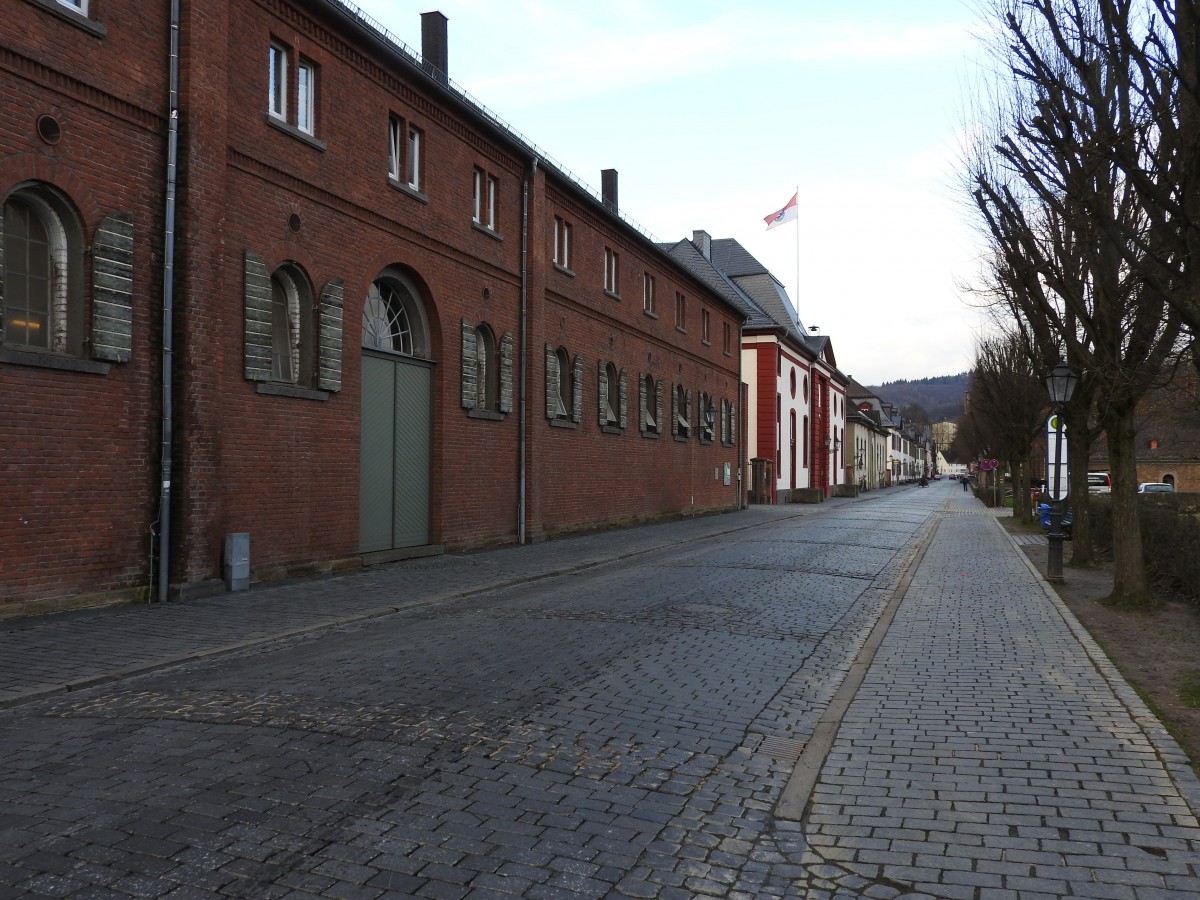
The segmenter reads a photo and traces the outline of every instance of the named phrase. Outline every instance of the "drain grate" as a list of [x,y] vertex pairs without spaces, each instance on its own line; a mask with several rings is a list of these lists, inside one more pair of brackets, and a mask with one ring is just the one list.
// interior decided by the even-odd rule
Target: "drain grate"
[[757,748],[757,752],[782,760],[797,761],[803,753],[807,742],[788,738],[767,736],[763,738]]

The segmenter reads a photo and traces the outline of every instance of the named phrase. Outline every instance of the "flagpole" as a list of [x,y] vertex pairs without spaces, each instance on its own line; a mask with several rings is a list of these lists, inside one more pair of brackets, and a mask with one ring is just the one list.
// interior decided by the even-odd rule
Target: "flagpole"
[[[795,296],[793,302],[798,319],[799,313],[800,255],[799,215],[797,214],[795,221],[796,232],[796,242],[795,261],[796,273]],[[798,186],[797,184],[795,195],[798,203]]]

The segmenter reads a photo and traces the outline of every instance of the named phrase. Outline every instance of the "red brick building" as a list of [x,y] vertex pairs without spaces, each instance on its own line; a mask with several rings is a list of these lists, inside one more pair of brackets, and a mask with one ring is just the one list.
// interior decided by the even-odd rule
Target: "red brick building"
[[[197,0],[179,5],[177,52],[173,53],[170,0],[18,0],[0,23],[0,196],[4,203],[0,363],[0,610],[126,599],[167,584],[156,572],[160,512],[170,512],[164,552],[172,593],[220,589],[226,535],[248,533],[253,579],[325,571],[445,549],[534,540],[576,529],[737,508],[740,313],[619,215],[615,172],[605,172],[598,197],[453,86],[446,77],[446,19],[424,14],[420,58],[338,0]],[[177,78],[177,117],[171,112],[172,71]]]

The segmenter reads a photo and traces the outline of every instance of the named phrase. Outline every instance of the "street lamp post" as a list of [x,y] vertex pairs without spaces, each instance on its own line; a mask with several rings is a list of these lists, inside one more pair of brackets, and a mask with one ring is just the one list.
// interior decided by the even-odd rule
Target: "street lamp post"
[[1063,581],[1064,536],[1062,529],[1065,502],[1062,481],[1063,469],[1068,460],[1063,458],[1063,442],[1062,409],[1071,398],[1078,380],[1078,375],[1061,362],[1044,378],[1054,409],[1054,433],[1053,464],[1051,472],[1050,526],[1046,576],[1048,581],[1057,583]]

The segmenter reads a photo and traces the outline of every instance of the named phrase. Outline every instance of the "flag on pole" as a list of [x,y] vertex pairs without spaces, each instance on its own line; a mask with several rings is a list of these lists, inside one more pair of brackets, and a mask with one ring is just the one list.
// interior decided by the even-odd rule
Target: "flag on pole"
[[793,196],[784,207],[768,215],[764,218],[768,230],[796,219],[798,215],[797,198],[798,194],[794,194]]

